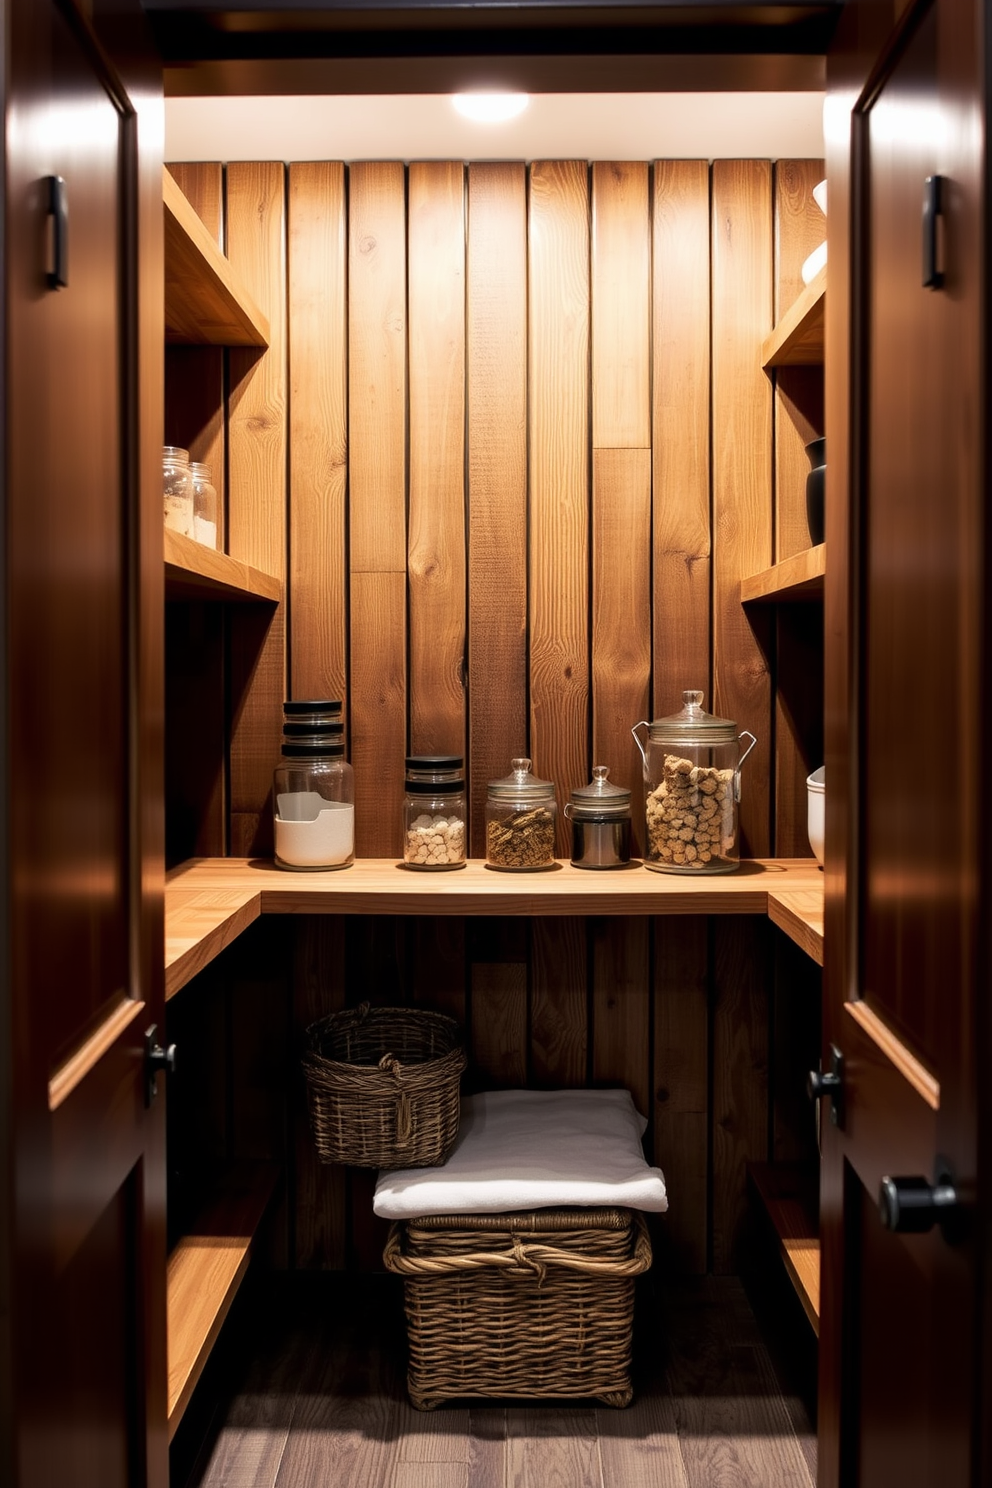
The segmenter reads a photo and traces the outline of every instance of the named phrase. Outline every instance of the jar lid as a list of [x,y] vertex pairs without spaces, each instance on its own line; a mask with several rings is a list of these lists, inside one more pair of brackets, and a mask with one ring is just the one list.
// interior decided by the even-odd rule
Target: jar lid
[[342,700],[294,700],[283,702],[283,713],[288,717],[301,714],[340,714],[342,707]]
[[285,721],[282,729],[284,737],[295,739],[305,736],[315,736],[319,739],[332,735],[341,735],[343,731],[343,724],[339,721],[322,720],[318,722]]
[[609,766],[597,765],[592,770],[593,779],[589,785],[574,789],[571,793],[573,813],[582,816],[594,815],[622,818],[630,814],[631,790],[613,784],[608,780]]
[[282,747],[283,757],[296,758],[314,758],[330,756],[344,756],[344,745],[340,742],[334,742],[306,743],[298,741],[286,741]]
[[534,776],[531,772],[531,760],[527,758],[516,758],[511,760],[511,773],[507,776],[489,782],[488,788],[490,797],[504,799],[553,800],[555,791],[554,784]]
[[464,760],[462,756],[446,755],[421,755],[419,756],[407,756],[405,760],[405,768],[409,771],[420,771],[449,772],[463,769]]
[[465,778],[450,778],[444,781],[433,781],[407,780],[405,788],[408,793],[413,794],[429,795],[439,798],[445,798],[457,795],[463,794],[465,790]]
[[682,693],[684,707],[678,713],[652,721],[649,726],[651,740],[660,741],[670,738],[681,745],[710,745],[723,742],[735,742],[739,736],[736,722],[707,713],[702,707],[703,691],[687,690]]

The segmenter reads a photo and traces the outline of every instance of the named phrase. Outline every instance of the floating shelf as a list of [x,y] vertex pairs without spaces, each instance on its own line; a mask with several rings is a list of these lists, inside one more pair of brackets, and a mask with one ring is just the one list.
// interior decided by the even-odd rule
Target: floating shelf
[[748,1175],[778,1237],[784,1265],[815,1334],[819,1336],[820,1285],[820,1249],[818,1235],[817,1171],[795,1165],[750,1164],[748,1166]]
[[826,544],[821,544],[796,554],[765,570],[742,580],[740,591],[741,603],[758,602],[789,602],[818,600],[823,598],[826,561]]
[[167,343],[268,347],[269,322],[239,282],[231,266],[167,169],[163,173],[163,194],[165,241],[165,322]]
[[789,308],[762,345],[762,366],[766,369],[780,366],[821,364],[824,359],[824,327],[827,265],[825,265]]
[[282,581],[226,554],[209,548],[169,528],[164,528],[166,599],[194,599],[242,602],[281,602],[283,595]]
[[169,1255],[167,1273],[168,1433],[171,1442],[246,1272],[253,1240],[277,1182],[279,1170],[267,1164],[242,1164],[232,1169],[212,1189],[212,1198],[190,1234],[184,1235]]
[[391,859],[360,859],[343,871],[291,873],[260,859],[193,859],[169,872],[165,889],[166,997],[172,997],[262,913],[511,916],[589,916],[693,914],[758,914],[768,916],[815,960],[822,965],[823,877],[814,859],[744,861],[736,873],[695,877],[668,875],[635,866],[610,873],[591,873],[562,862],[546,873],[507,874],[488,869],[482,860],[471,860],[463,870],[437,874],[410,872]]

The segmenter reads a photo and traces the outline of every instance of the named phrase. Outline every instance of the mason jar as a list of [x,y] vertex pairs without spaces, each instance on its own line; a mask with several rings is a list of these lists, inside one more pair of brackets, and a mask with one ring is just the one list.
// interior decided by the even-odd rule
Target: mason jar
[[282,758],[273,775],[275,861],[279,867],[307,871],[344,868],[354,862],[354,772],[344,756],[343,723],[329,720],[326,714],[314,721],[312,717],[289,714],[283,724]]
[[210,467],[203,462],[191,462],[190,467],[193,496],[193,518],[192,535],[196,541],[209,548],[216,549],[217,545],[218,515],[218,495],[212,481]]
[[424,755],[406,757],[406,775],[403,805],[404,865],[410,868],[429,871],[448,870],[464,867],[466,862],[466,795],[462,756]]
[[188,536],[193,536],[193,488],[188,451],[179,447],[163,446],[163,482],[164,522],[166,527]]
[[557,808],[553,783],[542,780],[531,773],[531,759],[516,758],[511,761],[511,771],[508,776],[489,782],[486,815],[487,863],[491,868],[507,871],[534,871],[553,867],[555,863],[555,835]]
[[612,784],[608,779],[609,767],[597,764],[592,771],[593,780],[589,785],[573,790],[563,812],[572,824],[572,864],[577,867],[596,869],[618,868],[629,864],[631,855],[631,790]]
[[[682,711],[651,722],[641,721],[631,730],[643,758],[646,837],[644,856],[645,866],[658,871],[685,874],[733,872],[739,865],[738,808],[740,797],[740,767],[757,740],[747,729],[739,734],[736,723],[707,713],[702,707],[702,691],[684,691]],[[742,756],[740,740],[751,740]],[[640,729],[648,730],[645,743],[638,733]]]

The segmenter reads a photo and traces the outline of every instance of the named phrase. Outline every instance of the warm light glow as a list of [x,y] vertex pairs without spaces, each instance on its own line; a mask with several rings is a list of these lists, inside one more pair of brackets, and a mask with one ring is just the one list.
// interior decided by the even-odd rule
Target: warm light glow
[[529,95],[521,93],[497,92],[472,92],[455,94],[452,98],[455,109],[464,117],[477,122],[496,123],[508,121],[522,113],[529,103]]

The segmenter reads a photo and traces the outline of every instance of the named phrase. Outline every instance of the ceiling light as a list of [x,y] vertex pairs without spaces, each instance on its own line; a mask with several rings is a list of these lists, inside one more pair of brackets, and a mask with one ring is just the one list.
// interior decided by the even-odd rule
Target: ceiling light
[[463,116],[476,122],[493,123],[504,122],[517,116],[526,108],[530,97],[524,93],[478,91],[454,94],[452,98],[455,109]]

